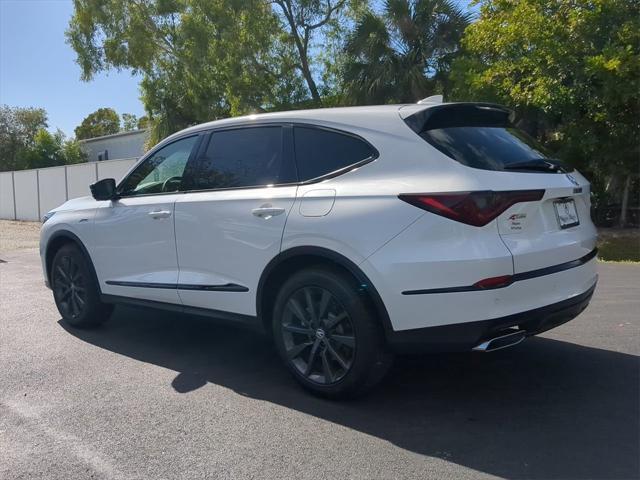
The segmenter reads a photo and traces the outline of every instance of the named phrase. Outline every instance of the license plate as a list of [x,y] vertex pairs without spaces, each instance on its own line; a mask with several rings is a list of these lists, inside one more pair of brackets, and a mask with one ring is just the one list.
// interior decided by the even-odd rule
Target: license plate
[[559,225],[561,229],[564,229],[579,225],[579,220],[577,210],[573,199],[566,199],[562,200],[554,201],[554,206]]

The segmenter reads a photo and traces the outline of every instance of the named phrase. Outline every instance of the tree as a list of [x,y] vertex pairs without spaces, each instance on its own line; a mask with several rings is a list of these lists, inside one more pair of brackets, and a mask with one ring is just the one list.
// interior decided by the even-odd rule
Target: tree
[[358,22],[346,45],[347,60],[344,69],[344,80],[347,96],[353,103],[368,104],[398,102],[414,102],[429,95],[447,89],[446,81],[452,59],[457,52],[464,31],[470,21],[470,16],[459,8],[454,1],[443,0],[387,0],[380,16],[370,11]]
[[43,168],[78,163],[86,161],[86,155],[75,140],[67,140],[63,132],[59,130],[52,134],[45,129],[41,129],[34,135],[32,144],[22,150],[19,154],[23,168],[29,169],[38,168]]
[[322,102],[321,94],[314,78],[313,69],[314,58],[309,54],[314,42],[314,36],[321,36],[325,44],[331,39],[330,31],[340,27],[340,21],[344,16],[348,6],[352,5],[357,10],[361,2],[353,2],[347,3],[347,0],[272,0],[284,23],[284,28],[288,31],[297,55],[296,67],[300,70],[314,103],[319,106]]
[[140,117],[139,116],[137,123],[137,129],[145,129],[149,128],[149,118],[145,115]]
[[120,130],[120,118],[116,112],[116,111],[110,108],[101,108],[87,116],[75,130],[75,135],[77,140],[93,138],[106,135],[118,133]]
[[[628,179],[638,175],[640,150],[640,3],[620,0],[487,0],[482,3],[480,19],[466,30],[463,45],[465,53],[453,66],[456,99],[492,100],[507,104],[529,118],[529,129],[567,160],[590,175],[598,194],[602,196],[606,177],[617,176]],[[630,180],[626,180],[622,202],[625,206],[628,200]],[[625,208],[622,208],[621,223],[625,223]]]
[[76,53],[83,80],[90,80],[97,72],[109,69],[129,69],[142,75],[141,92],[151,127],[151,142],[156,141],[170,133],[193,124],[227,116],[289,106],[305,97],[304,88],[297,73],[290,43],[270,5],[260,0],[103,0],[74,0],[75,9],[66,37]]
[[0,171],[7,171],[54,166],[81,162],[86,160],[86,156],[76,141],[65,139],[64,133],[58,130],[53,134],[47,131],[47,115],[44,109],[32,108],[13,108],[3,105],[0,109]]
[[122,128],[121,130],[126,132],[136,130],[140,127],[138,127],[139,119],[135,116],[137,115],[126,113],[121,114],[122,120]]
[[0,171],[6,171],[17,170],[27,168],[21,155],[25,148],[32,147],[34,144],[35,136],[39,130],[47,128],[47,116],[44,109],[32,108],[12,108],[3,104],[0,108]]

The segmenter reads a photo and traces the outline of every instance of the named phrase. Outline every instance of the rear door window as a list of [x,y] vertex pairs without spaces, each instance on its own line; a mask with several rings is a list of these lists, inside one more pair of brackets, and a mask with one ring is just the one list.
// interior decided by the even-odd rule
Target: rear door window
[[212,132],[203,155],[199,159],[199,169],[194,181],[196,189],[242,188],[292,183],[297,181],[294,162],[290,155],[286,154],[283,145],[283,128],[279,126],[267,126],[263,127],[250,127],[216,131]]
[[410,127],[430,144],[453,160],[470,167],[487,170],[502,171],[526,171],[555,173],[559,171],[567,171],[567,167],[556,159],[538,142],[509,121],[509,111],[485,106],[452,105],[439,109],[435,107],[433,112],[426,110],[405,120]]
[[364,140],[349,134],[321,128],[296,126],[294,132],[295,155],[300,181],[308,181],[331,174],[336,174],[364,161],[374,159],[377,155],[376,150]]

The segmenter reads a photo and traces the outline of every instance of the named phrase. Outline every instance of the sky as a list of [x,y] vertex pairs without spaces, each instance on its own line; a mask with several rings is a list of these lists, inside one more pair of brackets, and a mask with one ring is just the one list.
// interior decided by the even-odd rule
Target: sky
[[140,116],[144,114],[144,109],[139,97],[138,85],[140,78],[133,77],[129,72],[111,71],[107,74],[99,74],[90,82],[80,81],[80,68],[75,62],[75,53],[65,41],[64,33],[73,11],[72,0],[0,0],[0,103],[15,107],[43,107],[48,113],[49,129],[53,131],[59,128],[68,136],[73,136],[73,131],[88,114],[102,107],[113,107],[119,114],[130,113]]
[[[80,68],[75,62],[75,53],[66,42],[64,33],[73,11],[72,0],[0,0],[0,103],[15,107],[34,107],[43,108],[48,112],[49,128],[52,132],[59,128],[68,136],[73,136],[73,131],[88,114],[102,107],[113,107],[119,114],[130,113],[141,116],[145,113],[139,97],[138,78],[127,71],[118,72],[114,70],[96,75],[93,80],[86,82],[80,81]],[[465,6],[469,5],[469,0],[458,0],[458,4]]]

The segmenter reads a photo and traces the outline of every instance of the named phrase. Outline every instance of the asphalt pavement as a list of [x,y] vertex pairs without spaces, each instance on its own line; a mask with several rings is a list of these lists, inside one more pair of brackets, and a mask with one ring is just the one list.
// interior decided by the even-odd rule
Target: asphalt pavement
[[488,354],[475,353],[398,358],[387,380],[366,398],[344,403],[318,399],[301,390],[281,365],[271,345],[258,335],[199,318],[119,306],[110,322],[96,330],[74,330],[61,322],[50,291],[44,286],[36,249],[0,253],[0,315],[0,479],[201,479],[205,478],[334,479],[462,479],[497,477],[551,479],[628,479],[640,477],[640,265],[599,264],[600,283],[591,305],[580,317],[565,325],[509,349]]

